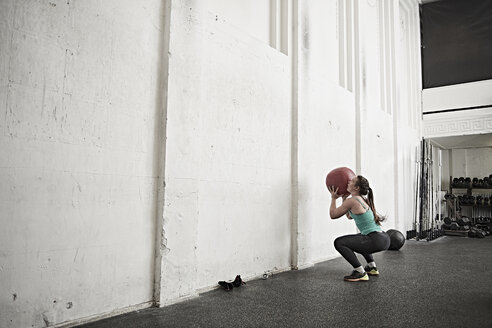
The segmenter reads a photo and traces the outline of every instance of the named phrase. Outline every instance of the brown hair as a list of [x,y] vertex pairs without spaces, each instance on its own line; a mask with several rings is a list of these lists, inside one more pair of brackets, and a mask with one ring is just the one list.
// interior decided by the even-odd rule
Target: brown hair
[[359,187],[359,191],[362,197],[367,195],[367,199],[365,198],[374,215],[374,219],[376,223],[376,224],[381,225],[381,222],[385,220],[385,217],[380,215],[376,212],[374,201],[374,197],[373,192],[369,185],[369,183],[367,179],[360,175],[358,175],[357,178],[356,186]]

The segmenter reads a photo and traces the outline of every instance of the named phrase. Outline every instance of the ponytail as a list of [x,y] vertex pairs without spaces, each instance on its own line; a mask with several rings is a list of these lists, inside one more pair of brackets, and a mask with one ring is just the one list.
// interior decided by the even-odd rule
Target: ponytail
[[384,221],[385,218],[379,215],[376,211],[374,201],[374,197],[372,189],[369,186],[368,191],[368,195],[367,200],[368,198],[368,203],[374,215],[374,219],[377,225],[381,225],[381,222]]
[[372,190],[373,189],[369,187],[369,182],[363,177],[359,175],[357,181],[357,185],[359,188],[361,195],[366,195],[367,193],[367,202],[374,215],[374,220],[377,225],[381,225],[381,222],[385,220],[385,217],[380,215],[376,212],[376,210],[374,202],[374,195]]

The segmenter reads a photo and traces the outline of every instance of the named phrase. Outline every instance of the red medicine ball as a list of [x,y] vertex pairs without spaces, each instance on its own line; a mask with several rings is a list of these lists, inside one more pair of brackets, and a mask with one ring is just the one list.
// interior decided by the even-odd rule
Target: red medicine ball
[[338,189],[338,195],[344,195],[348,194],[347,189],[348,182],[356,176],[354,172],[350,169],[346,167],[340,167],[334,169],[327,174],[326,179],[326,187],[333,186]]

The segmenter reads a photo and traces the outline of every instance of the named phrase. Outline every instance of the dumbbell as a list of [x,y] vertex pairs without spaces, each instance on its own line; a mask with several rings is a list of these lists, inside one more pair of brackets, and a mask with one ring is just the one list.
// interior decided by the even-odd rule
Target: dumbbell
[[475,201],[475,197],[471,195],[464,195],[462,196],[458,196],[458,198],[461,204],[466,205],[473,205]]
[[459,226],[463,226],[471,224],[470,223],[470,219],[468,217],[464,216],[463,216],[456,221],[457,222]]
[[452,200],[456,198],[457,197],[453,194],[446,193],[444,197],[445,199],[449,199]]
[[452,230],[459,230],[460,228],[460,227],[457,222],[453,222],[448,226],[450,226],[449,229]]
[[485,236],[485,235],[482,230],[479,229],[475,227],[472,227],[468,233],[469,238],[470,237],[477,238],[484,238]]
[[481,224],[485,225],[490,223],[490,218],[486,217],[479,217],[478,219],[477,217],[476,224]]

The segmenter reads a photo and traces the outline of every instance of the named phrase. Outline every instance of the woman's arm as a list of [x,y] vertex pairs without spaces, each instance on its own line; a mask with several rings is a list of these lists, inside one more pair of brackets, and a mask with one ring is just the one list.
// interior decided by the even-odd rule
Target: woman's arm
[[336,199],[340,197],[341,196],[337,194],[338,189],[339,188],[335,189],[332,187],[330,187],[329,190],[332,196],[330,208],[330,215],[331,219],[337,219],[342,216],[346,214],[348,214],[348,212],[351,208],[353,203],[352,199],[345,200],[340,207],[336,208]]
[[330,217],[333,219],[337,219],[346,214],[348,218],[351,218],[348,212],[351,209],[353,200],[349,199],[344,202],[343,202],[341,206],[337,208],[336,205],[336,200],[337,199],[333,198],[332,199],[330,207]]
[[[348,218],[349,219],[353,219],[348,211],[346,214],[347,219]],[[346,198],[347,200],[348,195],[346,195],[342,196],[343,203],[344,201],[345,203]]]

